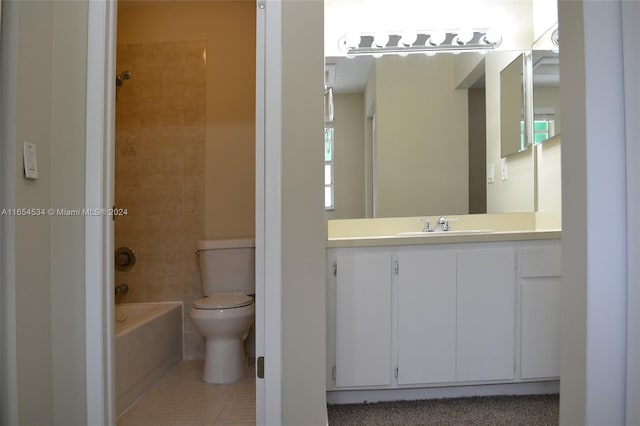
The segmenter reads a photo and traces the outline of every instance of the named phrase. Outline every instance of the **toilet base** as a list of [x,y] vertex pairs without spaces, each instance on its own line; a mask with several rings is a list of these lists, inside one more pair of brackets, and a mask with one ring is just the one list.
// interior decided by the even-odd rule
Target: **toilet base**
[[208,383],[217,384],[224,384],[234,382],[243,378],[246,374],[246,359],[244,351],[244,339],[237,339],[220,338],[206,342],[206,348],[203,380]]

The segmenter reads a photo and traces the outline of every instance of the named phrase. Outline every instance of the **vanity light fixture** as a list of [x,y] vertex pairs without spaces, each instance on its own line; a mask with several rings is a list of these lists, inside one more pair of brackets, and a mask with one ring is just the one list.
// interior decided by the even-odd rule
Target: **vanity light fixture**
[[383,33],[379,32],[375,33],[347,34],[340,39],[338,48],[349,57],[371,55],[375,57],[380,57],[387,54],[396,54],[404,56],[411,53],[427,53],[432,54],[444,52],[485,52],[496,48],[501,44],[502,38],[494,31],[483,29],[439,31],[435,30],[427,31],[412,31]]

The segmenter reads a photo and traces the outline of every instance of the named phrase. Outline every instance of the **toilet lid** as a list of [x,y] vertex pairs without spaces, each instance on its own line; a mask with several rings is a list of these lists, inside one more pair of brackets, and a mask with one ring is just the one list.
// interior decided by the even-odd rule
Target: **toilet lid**
[[215,293],[211,296],[196,300],[193,302],[194,308],[205,309],[212,309],[235,308],[249,305],[254,301],[251,297],[240,292],[231,292],[229,293]]

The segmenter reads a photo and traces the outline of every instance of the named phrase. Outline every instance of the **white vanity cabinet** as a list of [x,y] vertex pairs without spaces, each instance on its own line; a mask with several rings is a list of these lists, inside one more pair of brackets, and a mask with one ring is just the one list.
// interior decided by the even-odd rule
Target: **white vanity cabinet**
[[509,241],[501,242],[334,248],[328,250],[327,305],[328,390],[365,390],[546,381],[558,378],[559,350],[559,289],[561,265],[559,240],[543,241]]
[[391,384],[391,270],[391,254],[384,251],[360,251],[349,252],[336,256],[336,267],[338,272],[336,278],[336,343],[336,358],[335,381],[337,387],[368,386],[382,386]]
[[[333,376],[336,388],[382,386],[413,386],[425,384],[486,381],[512,379],[514,374],[515,257],[513,248],[483,243],[469,250],[459,245],[443,245],[338,249],[329,258],[336,264],[335,288],[335,323],[328,326],[335,331],[335,372]],[[330,290],[329,305],[334,299]]]

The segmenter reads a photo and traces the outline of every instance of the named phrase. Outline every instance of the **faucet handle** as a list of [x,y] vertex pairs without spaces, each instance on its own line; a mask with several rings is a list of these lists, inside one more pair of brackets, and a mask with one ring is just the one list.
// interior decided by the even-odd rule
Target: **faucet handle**
[[443,231],[449,231],[451,230],[449,224],[449,222],[453,222],[459,220],[456,218],[446,218],[442,215],[438,220],[437,224],[439,228]]
[[433,231],[433,227],[432,229],[431,224],[428,218],[423,218],[425,219],[418,219],[419,222],[424,222],[424,226],[422,232],[431,232]]

